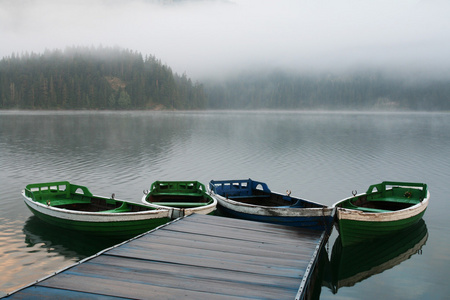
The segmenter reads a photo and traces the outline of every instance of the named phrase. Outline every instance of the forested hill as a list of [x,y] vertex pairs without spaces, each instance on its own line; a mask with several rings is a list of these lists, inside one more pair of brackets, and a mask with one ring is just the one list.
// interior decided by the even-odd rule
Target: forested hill
[[0,109],[173,109],[180,110],[203,109],[284,109],[309,110],[326,109],[365,110],[369,109],[398,110],[450,111],[450,83],[449,76],[431,80],[413,73],[401,76],[371,70],[337,74],[295,74],[282,71],[252,72],[237,74],[225,79],[194,84],[185,74],[179,76],[153,56],[142,57],[140,53],[118,48],[88,48],[74,47],[64,50],[47,51],[43,54],[31,54],[11,55],[0,60]]
[[30,54],[14,55],[4,58],[0,61],[0,109],[160,109],[202,109],[206,107],[206,97],[200,84],[195,84],[184,74],[180,76],[172,72],[171,68],[163,64],[153,56],[142,57],[141,53],[115,48],[78,48],[69,48],[64,51],[47,51],[43,54]]

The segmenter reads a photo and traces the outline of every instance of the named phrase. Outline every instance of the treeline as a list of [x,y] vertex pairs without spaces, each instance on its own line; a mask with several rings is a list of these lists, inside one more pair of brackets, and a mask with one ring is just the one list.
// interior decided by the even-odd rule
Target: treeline
[[75,47],[64,50],[47,51],[43,54],[26,53],[3,58],[0,62],[0,109],[153,109],[157,108],[168,109],[201,109],[206,107],[206,97],[201,84],[192,82],[185,74],[180,76],[153,56],[142,57],[140,53],[117,48],[85,48]]
[[426,80],[418,76],[392,76],[392,74],[373,71],[333,74],[296,74],[280,71],[245,73],[222,80],[194,83],[185,74],[179,75],[153,56],[144,57],[138,52],[116,48],[89,48],[73,47],[62,51],[58,50],[50,51],[40,54],[28,53],[6,57],[0,60],[0,109],[175,109],[179,110],[202,109],[297,109],[301,110],[318,109],[344,109],[417,110],[434,111],[441,110],[450,111],[450,82],[449,78],[438,80]]
[[440,80],[428,80],[420,76],[395,76],[377,71],[370,70],[350,73],[302,75],[284,72],[248,73],[220,82],[205,83],[205,91],[208,96],[210,109],[301,109],[306,110],[315,109],[346,110],[350,109],[359,110],[375,109],[384,110],[410,110],[433,111],[443,110],[450,111],[450,80],[444,78]]

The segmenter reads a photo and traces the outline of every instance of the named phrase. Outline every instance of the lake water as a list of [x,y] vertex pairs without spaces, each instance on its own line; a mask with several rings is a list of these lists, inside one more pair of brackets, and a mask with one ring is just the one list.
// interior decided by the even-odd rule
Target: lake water
[[[450,288],[447,280],[450,276],[450,237],[447,225],[450,195],[450,113],[373,113],[339,112],[31,112],[4,111],[0,113],[0,180],[1,184],[0,237],[0,292],[9,292],[61,269],[116,243],[112,240],[93,238],[47,225],[34,218],[23,202],[20,192],[29,183],[65,180],[88,187],[95,194],[108,196],[115,192],[117,198],[139,202],[143,191],[155,180],[198,180],[206,184],[212,179],[239,179],[250,178],[267,182],[272,190],[280,192],[291,190],[292,194],[329,205],[351,195],[352,190],[365,191],[369,185],[386,180],[424,182],[428,184],[431,195],[430,204],[421,227],[408,236],[403,249],[392,240],[375,245],[380,252],[389,246],[397,259],[382,254],[380,261],[353,282],[341,282],[338,287],[330,276],[329,268],[333,264],[332,253],[337,234],[333,232],[326,246],[325,260],[314,283],[321,299],[446,299],[450,294]],[[369,250],[356,251],[363,257]],[[372,261],[369,256],[362,261]],[[344,270],[353,268],[347,265]]]

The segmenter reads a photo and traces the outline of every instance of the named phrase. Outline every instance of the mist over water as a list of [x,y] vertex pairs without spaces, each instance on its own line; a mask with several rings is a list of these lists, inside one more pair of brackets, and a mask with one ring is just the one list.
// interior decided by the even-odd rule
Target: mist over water
[[449,67],[450,37],[450,2],[405,0],[401,1],[355,1],[351,0],[327,1],[288,0],[272,1],[267,0],[203,1],[153,1],[135,0],[131,1],[73,0],[66,1],[37,0],[33,1],[0,1],[0,40],[4,41],[0,50],[0,58],[14,53],[35,52],[41,53],[46,49],[63,49],[68,46],[117,46],[138,51],[146,55],[154,55],[180,74],[186,72],[188,76],[198,79],[226,76],[240,70],[281,68],[298,72],[338,72],[365,67],[432,74],[440,77]]

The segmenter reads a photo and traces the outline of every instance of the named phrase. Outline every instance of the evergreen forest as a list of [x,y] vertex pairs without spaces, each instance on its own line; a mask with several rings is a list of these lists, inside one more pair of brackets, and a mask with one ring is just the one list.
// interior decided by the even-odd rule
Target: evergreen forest
[[425,79],[419,76],[391,76],[385,72],[371,70],[337,74],[297,74],[280,71],[242,73],[222,80],[211,80],[200,83],[192,81],[185,73],[181,75],[173,72],[171,68],[153,56],[145,56],[135,51],[118,48],[102,48],[71,47],[64,50],[46,51],[42,54],[29,53],[13,54],[0,60],[0,109],[87,109],[110,110],[158,109],[169,110],[236,109],[283,109],[312,110],[322,109],[341,110],[365,110],[369,109],[394,110],[450,111],[450,79]]
[[181,76],[172,72],[171,68],[163,64],[153,56],[142,57],[141,53],[115,48],[67,48],[64,52],[59,50],[47,51],[43,54],[26,53],[21,55],[14,55],[4,58],[0,62],[0,109],[159,109],[201,109],[206,107],[206,97],[200,84],[194,84],[185,74]]

